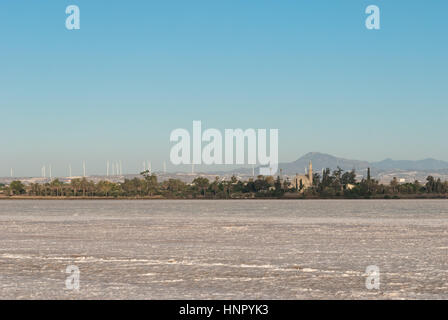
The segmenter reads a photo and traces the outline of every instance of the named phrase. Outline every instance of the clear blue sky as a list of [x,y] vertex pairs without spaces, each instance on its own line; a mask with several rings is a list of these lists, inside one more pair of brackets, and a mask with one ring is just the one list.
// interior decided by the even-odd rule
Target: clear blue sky
[[[273,0],[132,1],[71,0],[43,1],[4,0],[0,2],[0,101],[2,137],[0,141],[0,176],[9,175],[9,168],[14,167],[16,176],[39,175],[42,164],[52,164],[55,175],[66,175],[68,162],[72,164],[74,174],[81,174],[81,160],[86,159],[89,173],[104,173],[106,160],[123,160],[126,172],[137,171],[143,159],[150,159],[157,170],[165,159],[169,163],[169,133],[176,128],[191,128],[193,120],[202,120],[204,126],[210,128],[278,128],[280,137],[280,161],[291,161],[312,150],[363,160],[436,158],[448,161],[446,126],[448,118],[448,41],[448,2],[444,0],[421,1]],[[65,7],[71,4],[79,5],[81,12],[81,30],[69,31],[65,28]],[[381,8],[381,30],[366,30],[364,9],[372,3]]]

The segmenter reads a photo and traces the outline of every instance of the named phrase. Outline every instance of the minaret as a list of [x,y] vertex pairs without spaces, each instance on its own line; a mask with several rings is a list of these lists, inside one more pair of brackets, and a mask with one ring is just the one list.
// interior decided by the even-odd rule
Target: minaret
[[313,178],[312,163],[310,159],[308,173],[308,177],[311,183],[313,183]]

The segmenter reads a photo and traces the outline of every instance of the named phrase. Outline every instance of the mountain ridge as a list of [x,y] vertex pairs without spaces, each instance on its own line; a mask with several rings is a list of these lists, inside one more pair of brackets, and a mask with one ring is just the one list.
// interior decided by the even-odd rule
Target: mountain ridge
[[[431,158],[427,158],[420,160],[394,160],[390,158],[375,162],[342,158],[330,154],[318,152],[308,152],[294,161],[290,162],[285,162],[279,163],[278,169],[282,169],[282,174],[292,175],[305,172],[306,168],[308,168],[309,161],[312,161],[314,171],[318,172],[326,168],[333,170],[339,167],[345,171],[348,171],[354,169],[357,171],[364,171],[368,168],[371,168],[375,172],[398,170],[408,171],[412,170],[419,171],[426,171],[443,170],[448,169],[448,162]],[[241,169],[240,172],[248,173],[252,169]]]

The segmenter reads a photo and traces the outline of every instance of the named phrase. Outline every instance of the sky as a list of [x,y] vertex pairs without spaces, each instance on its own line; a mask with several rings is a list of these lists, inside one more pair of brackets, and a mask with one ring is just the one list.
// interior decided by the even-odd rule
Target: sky
[[[86,161],[89,174],[104,174],[106,160],[122,160],[125,173],[133,173],[141,170],[143,160],[151,160],[153,169],[160,170],[165,160],[169,170],[178,170],[169,162],[170,134],[177,127],[192,131],[192,120],[201,120],[203,128],[254,128],[279,129],[279,161],[292,161],[308,152],[317,151],[353,159],[376,161],[386,158],[416,160],[431,157],[448,161],[446,130],[448,115],[448,82],[447,1],[323,0],[243,0],[142,1],[64,0],[44,1],[4,0],[0,2],[0,164],[0,176],[8,176],[12,167],[16,176],[40,176],[42,164],[52,165],[54,175],[66,176],[68,164],[72,164],[73,174],[81,174],[82,161]],[[381,30],[369,30],[365,27],[366,7],[373,4],[380,8]],[[67,5],[77,5],[80,9],[80,30],[66,30]]]

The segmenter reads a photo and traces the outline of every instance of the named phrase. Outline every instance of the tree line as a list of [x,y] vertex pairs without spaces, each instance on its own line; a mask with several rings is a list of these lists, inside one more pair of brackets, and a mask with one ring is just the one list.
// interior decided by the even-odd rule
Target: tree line
[[253,198],[382,198],[417,197],[448,197],[448,181],[443,182],[429,175],[423,185],[417,181],[410,183],[400,183],[395,177],[388,185],[380,184],[378,180],[372,179],[368,168],[367,176],[360,181],[356,180],[355,170],[345,172],[339,168],[332,171],[327,168],[320,173],[313,173],[313,186],[305,187],[301,185],[296,187],[288,180],[267,176],[259,176],[245,181],[239,180],[234,176],[227,180],[223,180],[217,177],[212,181],[204,177],[196,177],[190,185],[178,179],[170,179],[159,182],[157,176],[146,171],[141,173],[141,178],[126,179],[122,182],[100,181],[96,183],[85,178],[73,179],[68,184],[56,179],[44,184],[34,183],[26,185],[19,181],[14,181],[7,185],[0,185],[0,189],[6,197],[16,195],[42,197],[79,197],[84,198],[95,197],[118,198],[156,198],[179,199],[230,199]]

